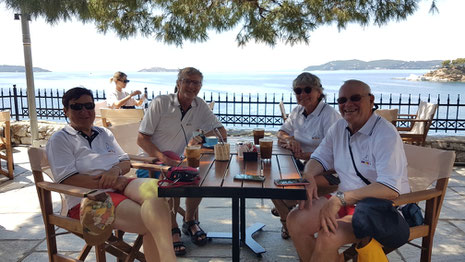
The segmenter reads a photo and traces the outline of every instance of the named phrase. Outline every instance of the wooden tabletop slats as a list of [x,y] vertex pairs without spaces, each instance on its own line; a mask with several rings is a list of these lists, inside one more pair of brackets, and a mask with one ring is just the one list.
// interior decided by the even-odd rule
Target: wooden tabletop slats
[[[295,164],[293,159],[292,156],[282,155],[277,155],[278,160],[279,160],[281,175],[281,179],[286,179],[301,178],[300,174],[295,172],[296,170]],[[300,186],[286,186],[285,188],[291,189],[292,188],[303,188]]]
[[234,180],[234,175],[239,174],[243,172],[243,165],[241,165],[242,160],[238,159],[236,155],[232,155],[231,158],[230,163],[224,177],[223,182],[223,187],[242,187],[242,181],[238,180]]
[[280,178],[280,173],[278,159],[274,154],[270,160],[262,161],[263,169],[263,174],[266,178],[264,182],[263,181],[263,186],[266,188],[275,188],[274,180]]

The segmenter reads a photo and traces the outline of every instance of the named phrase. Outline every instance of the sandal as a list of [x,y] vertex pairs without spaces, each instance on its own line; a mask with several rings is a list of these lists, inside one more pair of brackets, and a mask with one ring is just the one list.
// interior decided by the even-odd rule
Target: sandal
[[[203,230],[204,229],[200,228],[199,223],[197,220],[189,220],[191,221],[184,222],[182,228],[183,233],[189,236],[190,236],[192,242],[197,245],[199,246],[203,246],[207,243],[207,239],[206,234]],[[191,228],[195,225],[199,226],[199,231],[192,233],[192,232]]]
[[276,216],[277,217],[281,216],[279,214],[279,213],[275,207],[274,206],[271,210],[272,215]]
[[[177,256],[184,256],[186,253],[186,248],[183,242],[181,241],[176,241],[178,242],[173,242],[173,245],[176,257]],[[181,232],[179,228],[173,228],[172,231],[172,235],[179,234],[179,237],[181,237]]]
[[281,232],[281,237],[284,239],[289,239],[290,237],[286,224],[286,220],[281,219],[283,220],[281,220],[282,225]]

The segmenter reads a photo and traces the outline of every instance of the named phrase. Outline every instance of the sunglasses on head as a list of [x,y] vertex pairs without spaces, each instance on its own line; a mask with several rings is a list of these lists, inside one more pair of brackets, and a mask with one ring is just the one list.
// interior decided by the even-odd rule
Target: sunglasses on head
[[127,80],[118,80],[124,83],[129,83],[131,81],[129,80],[125,79]]
[[304,89],[300,88],[295,88],[294,91],[296,95],[298,95],[302,94],[303,90],[306,94],[310,94],[312,90],[312,88],[307,86],[308,87],[302,88]]
[[93,102],[91,103],[78,103],[70,104],[69,106],[72,110],[79,111],[83,109],[83,107],[88,110],[93,110],[95,108],[95,104]]
[[345,104],[349,99],[352,102],[356,102],[360,101],[362,97],[369,96],[372,94],[365,95],[355,94],[357,95],[353,95],[348,98],[344,97],[340,97],[337,99],[337,103],[340,104]]

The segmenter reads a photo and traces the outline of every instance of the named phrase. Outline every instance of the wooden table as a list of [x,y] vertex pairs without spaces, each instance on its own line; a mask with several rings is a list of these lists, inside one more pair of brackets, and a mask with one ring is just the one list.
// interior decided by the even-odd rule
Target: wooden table
[[[253,138],[228,138],[228,141],[231,145],[231,152],[229,161],[215,161],[212,149],[203,149],[199,169],[200,181],[199,186],[188,186],[172,188],[158,188],[159,197],[207,197],[232,198],[232,233],[220,233],[208,232],[207,238],[232,238],[233,245],[232,252],[233,261],[239,261],[240,255],[240,243],[245,244],[254,251],[258,256],[266,250],[253,240],[252,235],[257,231],[263,228],[265,225],[261,223],[257,223],[247,229],[245,227],[245,199],[250,198],[291,199],[306,199],[306,194],[303,186],[285,187],[274,185],[274,179],[299,178],[300,174],[296,166],[290,151],[278,147],[275,139],[273,146],[272,158],[268,160],[261,160],[259,155],[257,161],[246,161],[238,158],[235,147],[236,142],[241,141],[253,141]],[[256,175],[262,174],[266,178],[264,182],[234,180],[233,176],[242,173]]]

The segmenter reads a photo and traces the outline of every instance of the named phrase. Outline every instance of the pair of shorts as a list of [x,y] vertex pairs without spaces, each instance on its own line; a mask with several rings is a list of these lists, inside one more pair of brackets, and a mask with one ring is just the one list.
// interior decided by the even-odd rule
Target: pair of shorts
[[[123,200],[128,199],[128,197],[120,193],[116,192],[108,192],[107,194],[111,197],[114,207],[116,208]],[[76,219],[80,219],[80,208],[81,204],[80,203],[68,210],[68,214],[67,215],[68,217]],[[130,182],[137,178],[130,178],[129,180]]]
[[[355,205],[346,205],[348,206],[341,207],[339,211],[338,212],[339,218],[341,218],[348,215],[353,215],[355,211]],[[324,196],[327,197],[325,198],[329,199],[333,196],[329,194]]]

